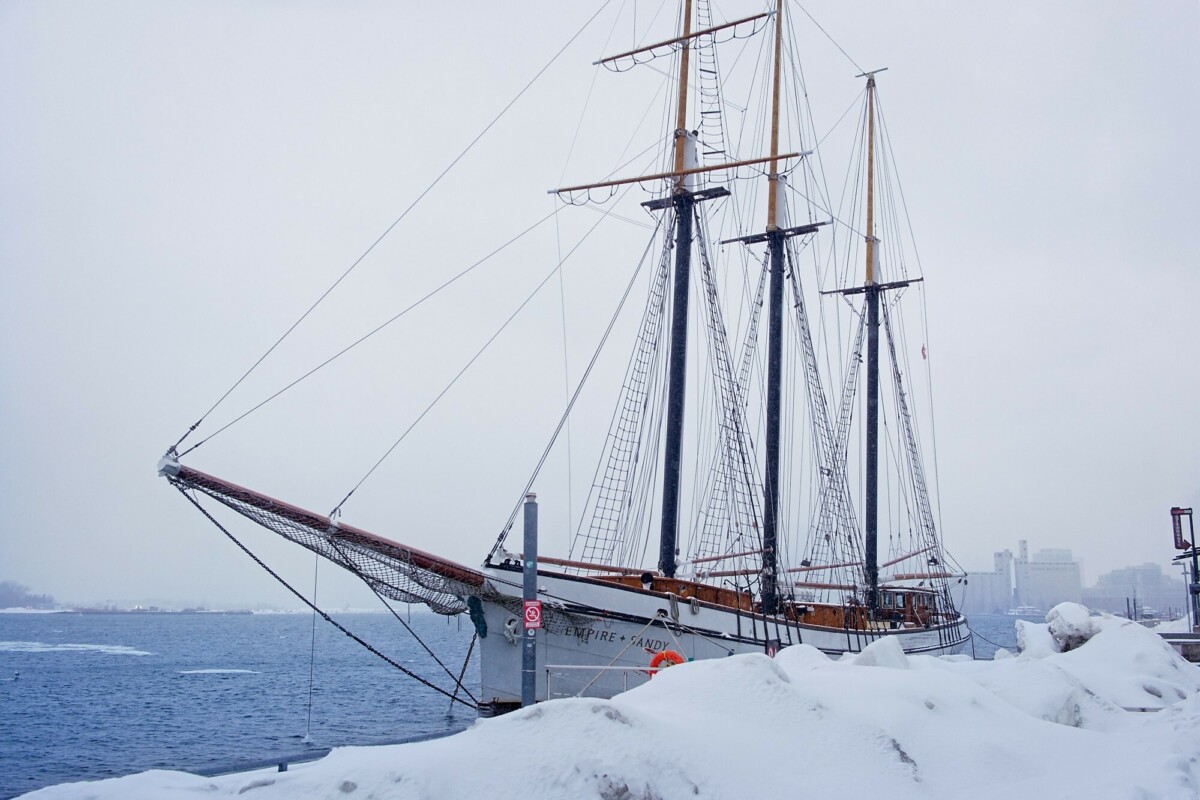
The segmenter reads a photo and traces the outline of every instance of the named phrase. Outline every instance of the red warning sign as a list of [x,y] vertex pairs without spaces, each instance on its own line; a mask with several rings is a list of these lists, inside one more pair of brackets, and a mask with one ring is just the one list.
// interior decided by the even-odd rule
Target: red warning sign
[[538,600],[527,601],[524,601],[524,627],[527,629],[540,629],[542,626],[542,603]]

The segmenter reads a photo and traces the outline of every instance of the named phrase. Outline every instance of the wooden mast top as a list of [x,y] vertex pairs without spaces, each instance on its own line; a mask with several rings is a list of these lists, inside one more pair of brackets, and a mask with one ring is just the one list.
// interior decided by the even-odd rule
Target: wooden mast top
[[865,285],[876,284],[875,270],[877,241],[874,228],[874,153],[875,137],[874,133],[875,123],[875,75],[879,72],[885,71],[887,67],[877,70],[860,74],[859,77],[867,77],[868,132],[867,137],[867,192],[866,241],[866,272]]
[[867,90],[868,120],[867,196],[866,241],[866,274],[865,283],[869,285],[875,283],[874,267],[875,263],[874,207],[873,208],[874,192],[874,103],[875,79],[873,74],[868,77]]
[[776,10],[774,50],[774,67],[770,153],[771,159],[768,180],[769,185],[767,231],[775,231],[779,229],[777,218],[777,200],[779,181],[778,167],[779,139],[779,119],[781,84],[781,48],[783,13],[783,2],[778,2]]
[[692,4],[692,0],[685,0],[682,35],[676,125],[675,134],[674,171],[680,176],[676,178],[674,193],[678,194],[685,191],[686,177],[681,174],[685,169],[687,136],[686,122],[688,77],[689,71]]
[[[687,193],[686,180],[689,176],[719,170],[770,162],[771,174],[777,173],[779,161],[804,156],[807,152],[779,154],[776,122],[771,156],[740,160],[712,166],[687,167],[687,147],[689,135],[687,128],[687,107],[688,77],[690,69],[690,42],[696,38],[770,16],[776,12],[766,12],[692,32],[692,0],[685,0],[681,35],[672,39],[645,46],[601,59],[593,63],[598,65],[668,46],[678,45],[680,49],[680,69],[678,80],[676,125],[674,132],[674,152],[673,167],[670,171],[635,177],[597,182],[548,190],[548,194],[559,194],[661,179],[672,179],[674,184],[672,194]],[[776,119],[778,116],[779,70],[776,66]],[[723,196],[727,191],[709,190],[712,197]],[[779,51],[778,34],[775,51]]]

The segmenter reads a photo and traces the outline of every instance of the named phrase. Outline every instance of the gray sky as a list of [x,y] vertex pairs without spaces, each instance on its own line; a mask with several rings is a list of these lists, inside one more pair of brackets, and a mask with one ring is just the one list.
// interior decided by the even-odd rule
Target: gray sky
[[[155,460],[408,205],[600,5],[596,3],[493,4],[446,17],[443,4],[310,3],[9,2],[0,5],[0,576],[68,601],[291,605],[288,596],[154,474]],[[1170,561],[1169,506],[1200,504],[1195,241],[1197,10],[1195,2],[838,3],[813,0],[804,6],[863,68],[889,67],[880,88],[926,275],[943,527],[950,548],[967,569],[988,568],[992,552],[1027,537],[1033,547],[1070,547],[1084,562],[1086,579],[1124,564]],[[606,174],[639,148],[622,151],[661,78],[651,71],[595,79],[592,59],[632,42],[631,5],[612,2],[581,38],[286,344],[205,422],[208,433],[555,209],[544,189]],[[569,264],[562,291],[540,294],[493,353],[471,371],[345,508],[346,519],[377,533],[477,564],[509,512],[563,404],[562,308],[568,309],[568,368],[576,378],[643,243],[630,225],[615,243],[588,240]],[[330,510],[518,303],[598,215],[575,209],[531,234],[447,295],[192,454],[187,463],[309,508]],[[828,129],[859,91],[856,69],[805,19],[798,22],[818,129]],[[312,558],[244,525],[245,540],[300,585],[312,585]],[[326,568],[321,579],[322,602],[370,606],[370,595]],[[671,5],[638,7],[636,27],[648,39],[670,36]],[[575,483],[590,477],[587,430],[576,430]],[[565,543],[549,480],[546,535]],[[756,3],[722,3],[718,18],[758,12]]]

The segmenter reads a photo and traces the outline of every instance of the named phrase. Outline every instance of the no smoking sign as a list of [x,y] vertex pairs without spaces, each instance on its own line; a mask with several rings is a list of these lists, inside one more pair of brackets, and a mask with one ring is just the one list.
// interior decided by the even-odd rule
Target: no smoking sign
[[527,629],[540,629],[542,626],[542,603],[538,600],[528,600],[524,602],[524,627]]

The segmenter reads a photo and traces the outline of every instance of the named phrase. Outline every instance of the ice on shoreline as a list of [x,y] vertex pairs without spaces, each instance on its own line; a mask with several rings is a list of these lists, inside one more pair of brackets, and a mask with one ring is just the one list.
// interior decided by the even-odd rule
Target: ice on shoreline
[[1023,652],[990,662],[904,655],[892,640],[881,640],[858,655],[835,660],[804,644],[784,649],[776,658],[746,655],[686,664],[612,700],[563,699],[479,723],[461,734],[441,740],[399,746],[339,748],[321,761],[293,766],[287,773],[263,772],[210,779],[160,770],[111,780],[51,787],[27,796],[39,800],[125,799],[207,797],[290,798],[451,798],[464,797],[589,798],[886,797],[898,799],[1017,798],[1200,798],[1200,668],[1183,661],[1154,632],[1115,617],[1090,617],[1082,607],[1065,604],[1052,610],[1043,624],[1020,623]]

